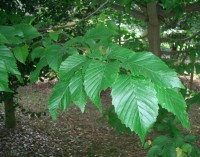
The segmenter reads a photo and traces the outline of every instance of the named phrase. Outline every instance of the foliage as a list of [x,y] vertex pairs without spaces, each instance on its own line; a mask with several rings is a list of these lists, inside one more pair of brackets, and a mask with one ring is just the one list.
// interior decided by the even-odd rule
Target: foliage
[[[57,116],[57,111],[58,107],[62,112],[69,107],[72,100],[81,110],[83,113],[86,103],[86,96],[89,96],[90,100],[95,104],[100,111],[102,111],[100,96],[101,91],[111,87],[112,102],[115,108],[115,111],[122,122],[133,131],[137,133],[143,142],[148,131],[156,121],[156,118],[158,114],[158,103],[169,111],[175,114],[182,123],[184,127],[189,128],[189,124],[186,112],[186,105],[183,98],[177,89],[179,88],[183,88],[183,86],[177,77],[175,72],[167,67],[159,58],[148,52],[144,52],[136,53],[128,49],[122,47],[116,44],[111,41],[112,37],[117,32],[105,27],[99,26],[87,32],[84,37],[73,38],[65,43],[64,46],[55,46],[51,47],[51,51],[43,52],[40,57],[40,61],[36,67],[36,74],[44,66],[48,65],[55,70],[59,77],[59,81],[55,86],[49,101],[49,110],[54,120]],[[54,57],[50,57],[58,48],[60,55]],[[177,99],[169,99],[173,94],[179,98]],[[43,61],[46,60],[46,64],[42,66]],[[79,53],[77,53],[80,46],[81,44],[81,49]],[[175,107],[176,104],[180,107]],[[183,113],[180,116],[179,112]]]
[[0,59],[1,72],[0,91],[5,91],[10,92],[10,90],[8,86],[9,79],[9,75],[11,74],[16,76],[20,82],[24,82],[21,76],[21,74],[17,66],[17,62],[23,63],[24,65],[28,56],[28,51],[29,47],[28,43],[29,43],[35,38],[39,37],[40,33],[33,27],[31,25],[27,24],[23,23],[25,24],[18,24],[11,26],[7,26],[1,25],[0,28],[0,35],[3,40],[1,40],[0,47],[0,55],[1,61]]
[[173,117],[175,116],[169,115],[169,113],[162,109],[161,108],[160,113],[158,119],[159,122],[156,123],[155,127],[157,131],[161,133],[161,135],[156,137],[153,141],[152,143],[149,139],[149,141],[145,142],[144,147],[146,148],[150,148],[148,152],[148,157],[158,156],[169,157],[167,156],[174,157],[184,157],[188,156],[197,157],[200,155],[200,151],[195,145],[196,140],[197,140],[195,136],[191,134],[185,135],[182,134],[180,129],[177,126],[177,119]]
[[[102,111],[100,96],[101,91],[111,88],[112,103],[114,110],[108,111],[108,118],[111,125],[115,127],[119,131],[135,131],[143,142],[147,133],[159,117],[159,109],[163,108],[174,114],[184,127],[189,128],[189,123],[186,111],[186,104],[182,96],[179,91],[179,88],[184,88],[177,76],[174,70],[169,69],[168,66],[157,57],[146,51],[147,47],[146,37],[138,36],[135,30],[143,31],[148,25],[143,22],[139,22],[129,15],[135,11],[130,9],[143,10],[142,6],[144,6],[152,0],[141,1],[139,6],[137,1],[132,1],[128,0],[122,1],[111,1],[110,5],[115,4],[122,6],[125,13],[114,12],[110,9],[104,10],[98,17],[94,16],[87,24],[83,19],[93,14],[99,3],[87,1],[59,1],[59,5],[55,5],[56,1],[36,1],[28,2],[22,1],[14,1],[3,4],[0,10],[0,72],[1,76],[0,81],[0,91],[11,92],[10,85],[13,80],[16,76],[20,82],[28,81],[23,70],[28,67],[26,74],[36,66],[34,71],[30,74],[30,82],[34,83],[43,72],[50,67],[59,78],[59,82],[55,86],[49,101],[49,110],[53,118],[57,118],[57,110],[65,111],[73,101],[83,113],[84,111],[88,96],[97,108]],[[181,2],[176,0],[171,3],[165,0],[158,1],[158,6],[164,8],[170,15],[171,11],[175,11],[175,16],[170,19],[163,19],[159,15],[159,20],[162,20],[161,37],[166,38],[170,38],[168,42],[161,45],[161,50],[189,51],[189,53],[170,55],[170,61],[166,59],[170,66],[175,68],[180,74],[184,74],[185,71],[192,76],[196,67],[196,73],[199,73],[199,63],[195,61],[199,59],[199,35],[192,36],[192,32],[198,30],[198,24],[193,23],[199,19],[199,14],[196,15],[192,14],[192,18],[188,18],[189,14],[180,17],[184,6],[196,1]],[[187,140],[193,136],[183,137],[172,122],[175,122],[169,118],[166,124],[161,123],[157,127],[164,128],[169,127],[170,135],[164,135],[156,138],[148,154],[162,154],[172,153],[171,157],[176,154],[180,156],[189,155],[193,155],[194,151],[198,154],[191,141]],[[68,32],[71,36],[82,35],[87,30],[88,26],[96,24],[96,28],[90,30],[83,36],[76,37],[66,41],[69,37]],[[199,101],[199,95],[187,100],[190,104]],[[165,33],[170,23],[175,23],[173,30],[169,33]],[[33,21],[45,34],[39,33],[36,28],[31,25]],[[24,15],[28,13],[36,16],[35,22],[31,16],[26,16],[22,19],[20,15]],[[80,25],[74,25],[69,29],[66,24],[71,23],[75,24],[78,20]],[[133,31],[127,26],[135,24]],[[191,39],[182,41],[188,34]],[[51,30],[51,26],[60,25]],[[11,12],[18,14],[11,15],[7,15]],[[190,31],[187,31],[190,27],[195,28]],[[57,29],[62,27],[67,33],[62,30]],[[173,39],[178,37],[179,42]],[[179,31],[184,32],[179,35]],[[190,63],[186,62],[189,58]],[[91,9],[88,4],[92,5]],[[47,29],[50,33],[46,33]],[[119,45],[113,42],[118,42]],[[42,28],[45,26],[49,28]]]

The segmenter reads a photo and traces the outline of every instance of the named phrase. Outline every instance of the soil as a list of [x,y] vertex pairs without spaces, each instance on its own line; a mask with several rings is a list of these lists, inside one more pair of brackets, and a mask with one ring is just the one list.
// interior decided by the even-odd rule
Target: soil
[[[39,112],[44,111],[47,115],[43,115],[39,118],[35,116],[33,118],[29,115],[22,114],[21,109],[17,108],[16,112],[17,122],[17,128],[13,130],[5,130],[3,119],[0,119],[0,157],[35,157],[39,156],[44,157],[114,157],[146,157],[147,150],[143,149],[142,145],[137,135],[124,133],[117,134],[114,129],[110,128],[106,121],[102,123],[101,119],[102,115],[92,103],[89,101],[83,114],[75,105],[71,104],[69,110],[63,113],[60,113],[59,117],[56,121],[52,121],[47,109],[47,103],[52,89],[53,83],[43,83],[39,82],[39,83],[25,87],[20,87],[16,99],[20,106],[34,112]],[[200,127],[200,117],[199,106],[193,105],[189,113],[190,119],[192,124],[192,128],[190,132],[194,133],[197,137],[199,139]],[[111,98],[108,91],[106,91],[101,94],[101,98],[104,111],[111,105]],[[153,136],[149,135],[145,140],[152,140]],[[3,106],[0,104],[0,113],[3,112]],[[200,145],[199,141],[198,139],[197,144]]]

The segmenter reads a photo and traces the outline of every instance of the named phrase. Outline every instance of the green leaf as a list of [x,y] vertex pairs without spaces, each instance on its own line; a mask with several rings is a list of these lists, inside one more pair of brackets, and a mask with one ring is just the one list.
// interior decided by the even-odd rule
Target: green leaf
[[109,38],[115,34],[117,33],[113,30],[102,26],[98,26],[98,27],[92,29],[88,31],[87,32],[84,37],[85,40],[90,39],[98,39],[103,40],[101,39]]
[[13,50],[14,54],[18,61],[24,64],[25,64],[28,54],[28,46],[26,45],[22,46],[19,46],[14,48]]
[[166,145],[162,151],[162,157],[177,157],[176,148],[172,145]]
[[194,146],[193,147],[192,151],[190,155],[192,157],[199,157],[200,155],[200,151],[198,147]]
[[48,46],[46,49],[46,58],[49,65],[53,70],[57,72],[59,68],[62,61],[62,58],[64,51],[63,47],[58,45],[50,45],[52,46]]
[[4,35],[0,33],[0,44],[4,43],[2,44],[6,43],[9,43],[5,36]]
[[67,109],[68,109],[69,106],[71,101],[71,95],[69,89],[69,85],[70,81],[68,80],[64,80],[66,81],[60,81],[54,86],[53,91],[50,98],[48,102],[48,108],[53,118],[53,119],[57,118],[57,111],[56,111],[58,108],[62,110],[63,111]]
[[71,55],[76,55],[74,54],[78,55],[79,53],[77,49],[73,47],[68,47],[67,50],[68,54]]
[[44,47],[39,46],[39,47],[34,48],[32,52],[31,53],[31,59],[34,60],[34,59],[39,58],[43,56],[45,51]]
[[42,68],[48,65],[48,64],[45,57],[41,58],[39,62],[36,66],[36,68],[32,73],[31,71],[30,78],[30,83],[33,83],[37,81],[41,70]]
[[0,81],[0,91],[2,91],[11,92],[11,91],[8,86],[8,76],[5,64],[4,63],[1,59],[0,62],[0,76],[1,74]]
[[132,75],[141,75],[151,79],[154,83],[162,87],[171,88],[177,87],[180,88],[184,88],[184,87],[178,77],[174,70],[168,68],[168,66],[160,59],[151,53],[149,52],[142,52],[134,55],[125,61],[126,62],[126,66],[125,67],[132,72]]
[[186,142],[191,143],[196,141],[196,139],[197,141],[196,136],[190,134],[186,136],[185,135],[184,139]]
[[110,45],[107,54],[108,52],[108,58],[112,59],[116,59],[122,62],[123,62],[136,53],[126,48],[124,48],[117,44],[113,44],[111,45]]
[[112,87],[112,93],[111,91],[112,99],[112,103],[115,107],[115,110],[120,119],[125,125],[131,129],[131,131],[135,131],[139,136],[142,142],[144,142],[145,135],[156,120],[156,118],[158,114],[158,104],[155,90],[152,83],[148,80],[146,80],[139,78],[134,78],[130,76],[122,75],[117,79],[117,80]]
[[182,96],[176,89],[171,89],[159,87],[157,86],[156,88],[158,100],[160,105],[164,108],[171,112],[178,117],[178,118],[181,122],[184,127],[189,128],[190,126],[190,125],[186,111],[186,104],[183,97]]
[[191,154],[192,150],[192,145],[188,144],[184,144],[182,147],[182,151],[187,153],[190,154]]
[[32,16],[24,16],[23,19],[22,23],[23,21],[23,23],[31,25],[33,21],[34,21],[36,17]]
[[12,24],[16,24],[21,22],[22,19],[20,15],[14,14],[13,15],[9,15],[9,17],[8,17]]
[[148,149],[150,146],[148,141],[146,142],[145,142],[143,147],[144,149]]
[[119,29],[114,21],[110,20],[107,20],[106,23],[108,27],[109,28],[116,31],[119,30]]
[[156,157],[161,154],[162,150],[160,146],[154,145],[156,146],[152,146],[149,150],[147,156],[148,157]]
[[172,142],[175,147],[178,148],[176,147],[181,147],[185,142],[182,136],[182,134],[180,130],[176,128],[178,127],[174,126],[176,127],[175,130],[172,126],[172,129],[169,131],[173,130],[172,131],[175,136],[176,137],[174,137]]
[[22,76],[20,75],[16,75],[16,76],[18,80],[21,84],[24,84],[24,80]]
[[196,74],[200,74],[200,64],[199,63],[195,63],[196,73]]
[[9,43],[12,44],[19,44],[23,42],[22,39],[18,38],[20,37],[24,37],[23,34],[22,30],[16,30],[14,27],[10,26],[0,26],[0,33],[5,36]]
[[77,37],[76,37],[69,40],[64,44],[64,47],[68,48],[69,47],[73,45],[78,43],[81,44],[83,43],[83,37],[79,37],[81,36]]
[[15,26],[16,29],[22,31],[25,39],[26,39],[30,40],[40,36],[41,35],[37,30],[36,28],[28,24],[19,24]]
[[192,52],[190,53],[189,54],[190,59],[193,63],[195,61],[196,57],[196,52]]
[[2,45],[0,45],[0,58],[4,63],[6,67],[8,73],[10,73],[16,75],[21,75],[19,71],[18,70],[16,63],[16,61],[12,53],[6,46]]
[[12,53],[6,46],[2,45],[0,45],[0,91],[13,92],[9,89],[8,84],[8,73],[12,73],[11,74],[19,76],[20,74],[20,73],[17,68],[16,61]]
[[163,135],[156,137],[157,138],[153,141],[153,145],[157,145],[162,147],[163,146],[167,144],[171,139],[169,137]]
[[102,107],[100,99],[100,94],[101,90],[104,90],[111,86],[115,80],[118,74],[119,68],[119,63],[115,62],[108,63],[101,61],[100,61],[95,60],[90,63],[88,68],[86,70],[84,79],[84,83],[85,89],[87,94],[95,105],[97,106],[100,111],[102,111]]
[[84,89],[83,82],[83,76],[81,72],[80,71],[76,73],[75,74],[72,78],[71,78],[69,86],[70,91],[72,99],[73,102],[79,107],[82,112],[84,112],[84,109],[87,102],[86,95],[86,93]]
[[42,42],[42,43],[44,47],[48,47],[52,45],[52,42],[50,38],[48,37],[46,37]]
[[57,41],[58,40],[59,32],[50,32],[49,35],[52,40]]
[[86,61],[87,63],[87,58],[85,56],[81,55],[73,55],[69,57],[64,61],[62,62],[59,70],[59,75],[61,80],[63,80],[64,78],[64,80],[69,78],[71,74],[80,68],[85,64]]

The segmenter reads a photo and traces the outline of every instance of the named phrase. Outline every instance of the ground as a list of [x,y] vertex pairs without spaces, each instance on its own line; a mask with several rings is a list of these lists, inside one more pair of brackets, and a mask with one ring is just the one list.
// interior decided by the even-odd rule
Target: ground
[[[17,121],[17,129],[6,131],[4,128],[3,120],[0,120],[0,157],[35,157],[39,156],[52,157],[115,157],[142,157],[146,156],[147,150],[143,149],[142,145],[137,135],[133,134],[132,135],[124,133],[122,134],[117,134],[114,129],[110,128],[106,122],[102,122],[101,119],[102,115],[93,104],[89,102],[86,107],[84,114],[74,105],[72,104],[69,110],[61,114],[57,120],[53,122],[47,111],[47,116],[43,115],[39,118],[28,115],[24,115],[18,108],[16,113]],[[48,83],[39,83],[37,84],[19,88],[19,93],[16,97],[16,101],[23,107],[28,109],[33,112],[44,111],[46,112],[47,102],[53,85]],[[199,140],[200,127],[199,120],[200,116],[199,107],[195,105],[190,109],[190,120],[192,124],[192,128],[191,132],[195,134]],[[108,90],[101,95],[104,110],[110,106],[111,102],[111,98]],[[146,138],[152,140],[153,136],[149,136]]]

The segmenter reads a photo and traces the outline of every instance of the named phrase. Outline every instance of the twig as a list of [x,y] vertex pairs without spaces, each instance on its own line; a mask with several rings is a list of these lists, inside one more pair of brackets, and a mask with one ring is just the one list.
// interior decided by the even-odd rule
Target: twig
[[77,25],[84,21],[88,19],[95,14],[101,10],[109,1],[110,0],[106,0],[106,2],[105,2],[93,12],[86,17],[76,23],[72,24],[73,23],[69,23],[63,26],[54,27],[50,28],[40,28],[39,31],[46,31],[50,29],[52,30],[56,30],[70,27]]
[[187,41],[191,40],[197,36],[198,34],[199,36],[200,31],[197,32],[192,35],[192,36],[184,38],[161,38],[161,42],[167,42],[171,40],[172,41],[174,40],[177,41],[175,40],[180,41]]
[[161,55],[162,54],[168,55],[169,53],[169,55],[174,54],[188,53],[190,52],[187,50],[184,51],[168,51],[170,52],[165,51],[161,51]]

